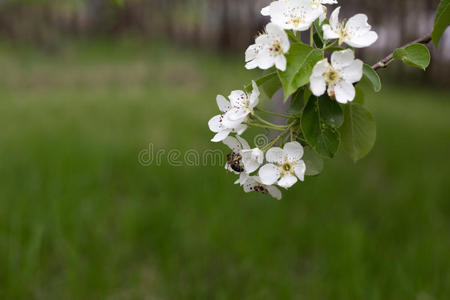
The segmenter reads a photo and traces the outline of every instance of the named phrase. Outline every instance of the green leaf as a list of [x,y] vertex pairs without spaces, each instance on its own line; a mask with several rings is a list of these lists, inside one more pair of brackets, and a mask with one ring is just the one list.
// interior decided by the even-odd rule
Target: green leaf
[[354,98],[353,103],[357,103],[363,105],[365,101],[365,98],[363,90],[358,86],[355,87],[356,92],[355,99]]
[[[255,81],[259,88],[266,94],[268,98],[272,98],[275,93],[282,87],[278,76],[276,72],[272,72],[272,73],[266,75],[256,80]],[[252,84],[250,84],[245,87],[245,91],[251,92],[252,90]]]
[[370,112],[365,109],[362,105],[355,103],[350,103],[345,106],[344,110],[345,120],[343,125],[340,129],[341,136],[344,150],[348,153],[353,160],[356,161],[362,158],[368,154],[374,146],[376,138],[376,124],[374,119]]
[[432,39],[435,45],[438,46],[439,42],[440,42],[441,38],[448,26],[450,26],[450,0],[442,0],[439,5],[435,18],[434,27],[432,35]]
[[313,68],[317,62],[324,58],[321,50],[314,49],[308,45],[302,44],[292,44],[290,50],[286,56],[287,62],[287,68],[285,72],[277,71],[284,89],[284,94],[285,100],[299,88],[307,84],[311,75]]
[[420,68],[424,70],[427,68],[430,63],[431,57],[430,53],[427,47],[421,44],[414,44],[404,48],[400,48],[395,50],[393,55],[394,59],[403,61],[406,64],[411,66]]
[[336,101],[332,100],[327,96],[323,96],[319,98],[312,96],[309,100],[303,112],[303,116],[301,122],[302,131],[305,138],[308,143],[316,152],[325,157],[332,158],[337,151],[340,143],[340,138],[337,129],[343,124],[343,112],[340,106]]
[[370,66],[366,64],[364,64],[363,67],[363,71],[364,77],[365,77],[369,80],[372,85],[375,92],[379,92],[381,89],[381,81],[379,76],[377,72]]
[[322,158],[310,147],[306,146],[308,147],[304,147],[304,154],[302,160],[305,162],[306,166],[306,170],[305,175],[308,176],[315,176],[320,174],[323,170],[324,166],[324,162]]
[[305,92],[304,88],[299,88],[293,95],[291,100],[290,107],[287,112],[290,114],[301,115],[306,104],[304,97]]

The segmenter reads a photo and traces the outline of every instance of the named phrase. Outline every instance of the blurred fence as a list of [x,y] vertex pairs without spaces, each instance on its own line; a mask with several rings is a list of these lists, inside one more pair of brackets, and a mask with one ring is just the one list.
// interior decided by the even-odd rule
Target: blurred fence
[[[157,35],[166,37],[179,42],[205,47],[243,51],[268,20],[260,15],[259,10],[271,0],[0,0],[0,38],[6,38],[11,40],[30,41],[46,46],[57,45],[60,40],[68,37],[101,35],[114,37],[126,33],[131,33],[145,37]],[[368,58],[369,62],[373,62],[396,47],[431,31],[435,10],[440,0],[339,0],[343,8],[342,14],[348,17],[361,11],[369,15],[369,19],[380,36],[380,40],[369,50],[361,51],[360,55]],[[450,39],[448,33],[444,38],[438,50],[430,46],[433,53],[432,72],[421,75],[420,80],[425,79],[443,84],[449,83],[450,49]],[[405,72],[403,68],[394,68],[396,75],[400,72]]]

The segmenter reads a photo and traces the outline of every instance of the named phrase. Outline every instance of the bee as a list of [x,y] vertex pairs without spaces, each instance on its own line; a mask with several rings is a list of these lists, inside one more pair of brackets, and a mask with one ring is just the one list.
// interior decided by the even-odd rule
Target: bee
[[244,169],[241,162],[242,158],[242,156],[238,153],[233,152],[227,155],[227,164],[230,168],[236,172],[241,173],[245,170]]

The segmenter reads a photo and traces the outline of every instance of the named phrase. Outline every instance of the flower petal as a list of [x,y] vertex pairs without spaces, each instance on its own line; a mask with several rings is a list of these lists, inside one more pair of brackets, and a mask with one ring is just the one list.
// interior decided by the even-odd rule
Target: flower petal
[[270,5],[265,7],[261,10],[261,14],[264,16],[270,16],[271,11],[270,9]]
[[[333,30],[334,31],[338,28],[340,24],[339,23],[339,19],[340,7],[337,7],[332,13],[330,17],[330,23],[331,27]],[[324,29],[325,31],[325,28]]]
[[[237,135],[239,135],[243,134],[248,127],[247,125],[243,124],[239,124],[237,127],[233,128],[233,131],[237,133]],[[245,122],[248,119],[244,119]]]
[[355,48],[362,48],[370,46],[378,40],[378,36],[376,32],[372,31],[360,36],[351,38],[350,40],[346,40],[345,42],[349,45]]
[[355,90],[354,85],[350,83],[343,80],[341,80],[341,81],[337,83],[334,89],[335,94],[336,96],[336,100],[340,103],[345,104],[348,102],[352,101],[355,97]]
[[278,147],[273,147],[268,150],[266,154],[266,159],[268,162],[281,164],[283,162],[284,150]]
[[368,17],[364,14],[358,14],[347,20],[346,27],[349,38],[344,41],[351,46],[356,48],[360,48],[367,47],[371,45],[378,39],[378,35],[374,31],[370,31],[372,26],[368,24]]
[[303,146],[300,143],[296,142],[288,142],[290,143],[286,143],[283,149],[285,158],[290,162],[296,162],[300,160],[303,156],[304,152]]
[[218,95],[216,99],[216,101],[220,111],[222,112],[226,112],[231,109],[231,107],[230,103],[224,96],[220,95]]
[[242,146],[241,149],[250,149],[250,147],[247,141],[243,138],[239,136],[236,136],[237,139]]
[[260,169],[258,174],[260,179],[263,184],[267,185],[271,185],[275,183],[279,178],[281,173],[280,169],[276,166],[272,164],[267,164],[260,168]]
[[210,130],[215,133],[217,133],[223,129],[223,122],[222,124],[223,115],[216,115],[208,121],[208,125]]
[[312,93],[316,96],[320,96],[324,94],[326,89],[326,81],[324,77],[320,76],[321,77],[311,77],[310,80],[310,86]]
[[337,39],[341,36],[339,34],[334,31],[333,30],[330,25],[326,24],[322,27],[324,34],[324,39],[326,40]]
[[298,181],[297,177],[290,174],[286,174],[279,180],[277,184],[281,187],[287,189],[291,187]]
[[285,56],[283,55],[277,55],[275,59],[275,64],[277,69],[284,72],[286,69],[287,65],[287,61]]
[[231,106],[234,107],[240,107],[244,106],[246,101],[248,100],[245,92],[240,90],[235,90],[230,93],[229,98],[231,102]]
[[271,196],[276,199],[279,200],[283,199],[282,198],[282,194],[280,190],[276,187],[272,185],[270,186],[266,186],[266,188]]
[[333,52],[331,56],[331,64],[334,69],[339,70],[350,65],[354,60],[354,52],[350,49],[345,49],[347,50],[337,51]]
[[242,162],[244,166],[246,173],[252,173],[258,169],[263,162],[264,153],[263,153],[260,149],[256,148],[255,149],[247,150],[242,150],[241,152],[242,158]]
[[223,141],[226,137],[228,137],[231,132],[230,128],[225,130],[223,130],[217,133],[211,141],[214,142],[219,142]]
[[304,178],[306,170],[306,166],[303,160],[301,160],[293,167],[294,172],[298,178],[302,181],[304,181]]
[[234,153],[239,153],[241,149],[242,151],[242,146],[238,139],[234,137],[230,136],[227,136],[223,141],[223,143],[229,147]]
[[361,60],[357,59],[352,62],[349,66],[345,67],[342,69],[341,74],[344,80],[350,83],[354,83],[360,81],[363,75],[363,63]]

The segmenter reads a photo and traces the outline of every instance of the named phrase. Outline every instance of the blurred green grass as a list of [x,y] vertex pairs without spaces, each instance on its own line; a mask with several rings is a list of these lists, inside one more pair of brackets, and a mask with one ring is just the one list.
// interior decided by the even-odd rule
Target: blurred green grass
[[448,299],[450,295],[450,158],[450,111],[449,92],[425,87],[388,87],[381,93],[367,95],[367,103],[378,120],[378,141],[372,153],[356,165],[341,153],[336,160],[328,161],[324,173],[286,192],[281,202],[256,194],[244,194],[222,167],[172,167],[168,165],[143,167],[138,162],[138,153],[152,142],[157,149],[225,149],[211,143],[206,121],[217,112],[215,95],[239,88],[257,73],[244,71],[240,58],[170,46],[160,42],[144,43],[128,40],[120,43],[101,41],[69,45],[57,55],[22,47],[0,46],[0,58],[3,74],[0,79],[0,279],[0,299]]

